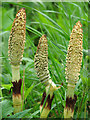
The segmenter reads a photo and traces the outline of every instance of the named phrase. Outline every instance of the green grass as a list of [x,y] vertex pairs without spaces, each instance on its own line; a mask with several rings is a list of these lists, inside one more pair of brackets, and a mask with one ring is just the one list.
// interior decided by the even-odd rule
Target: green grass
[[[59,86],[63,81],[63,86],[58,90],[54,93],[55,97],[52,104],[52,108],[49,117],[54,118],[63,118],[63,112],[65,104],[66,95],[66,91],[67,85],[65,77],[65,69],[66,59],[67,49],[70,38],[70,34],[75,23],[80,20],[82,24],[83,32],[83,59],[82,63],[81,74],[77,84],[76,83],[75,93],[78,97],[78,99],[76,103],[74,115],[74,118],[87,118],[87,112],[88,90],[87,86],[88,80],[87,76],[88,72],[87,70],[88,56],[88,3],[83,2],[79,3],[79,2],[75,3],[53,2],[54,3],[49,2],[39,3],[40,2],[35,3],[29,2],[16,3],[12,2],[11,4],[10,2],[4,3],[3,1],[2,8],[2,31],[0,35],[2,38],[2,44],[1,42],[2,50],[2,57],[1,55],[2,61],[2,100],[1,104],[5,106],[1,108],[3,112],[7,111],[6,114],[2,114],[2,118],[6,118],[8,114],[10,118],[14,117],[17,118],[21,117],[30,118],[38,118],[40,117],[40,113],[39,108],[42,97],[42,95],[45,89],[44,85],[40,83],[39,79],[37,77],[36,73],[34,69],[34,56],[36,52],[39,38],[44,34],[46,34],[48,41],[48,47],[49,69],[52,80]],[[12,113],[13,109],[12,104],[12,93],[9,94],[9,90],[12,84],[11,82],[12,76],[11,71],[11,67],[9,63],[8,56],[8,41],[13,21],[17,12],[17,6],[19,6],[19,9],[23,7],[25,8],[26,12],[26,40],[24,52],[24,56],[22,61],[22,65],[20,67],[21,78],[23,78],[23,69],[25,69],[25,73],[24,94],[25,97],[24,102],[24,111],[20,113],[18,113],[13,116]],[[12,109],[8,111],[7,106],[8,106]],[[8,101],[6,106],[5,107],[6,101],[7,100]]]

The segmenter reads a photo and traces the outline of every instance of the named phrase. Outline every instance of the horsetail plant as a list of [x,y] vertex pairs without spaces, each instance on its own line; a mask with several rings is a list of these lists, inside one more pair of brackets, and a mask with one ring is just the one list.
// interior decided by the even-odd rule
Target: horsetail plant
[[38,45],[36,54],[34,58],[34,63],[38,78],[39,78],[42,83],[44,83],[44,84],[46,88],[45,92],[43,94],[41,103],[40,108],[40,118],[47,118],[48,115],[51,109],[52,99],[53,101],[54,95],[54,91],[58,89],[59,88],[61,87],[57,87],[55,83],[51,80],[48,68],[48,47],[46,35],[42,35],[42,36],[39,41],[39,44]]
[[13,97],[12,95],[13,101],[14,113],[20,112],[22,109],[22,104],[21,91],[22,79],[20,79],[20,64],[23,56],[25,41],[25,31],[26,21],[26,17],[25,8],[20,9],[17,13],[16,16],[17,17],[13,20],[15,21],[13,22],[11,31],[9,39],[8,50],[9,48],[8,54],[11,65],[12,71],[12,80],[13,88],[12,86],[13,92]]
[[66,79],[68,83],[67,87],[66,98],[66,105],[64,109],[64,118],[73,118],[74,111],[74,107],[77,99],[77,97],[74,93],[75,85],[79,78],[80,73],[79,73],[80,71],[82,59],[83,54],[82,51],[83,50],[82,43],[83,36],[82,31],[83,33],[82,27],[81,29],[82,26],[79,20],[74,27],[70,36],[70,39],[67,53],[66,68],[65,70],[66,74]]

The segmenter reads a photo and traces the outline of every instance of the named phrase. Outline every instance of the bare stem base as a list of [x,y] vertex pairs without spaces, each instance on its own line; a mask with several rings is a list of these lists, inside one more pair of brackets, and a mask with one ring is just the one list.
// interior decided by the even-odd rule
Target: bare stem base
[[16,94],[18,95],[13,94],[13,104],[14,110],[14,114],[19,112],[22,111],[22,103],[21,94]]

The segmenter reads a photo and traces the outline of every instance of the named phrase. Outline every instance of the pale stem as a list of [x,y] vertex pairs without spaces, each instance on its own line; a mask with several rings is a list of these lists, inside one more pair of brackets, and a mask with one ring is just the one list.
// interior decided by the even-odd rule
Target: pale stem
[[70,97],[73,98],[74,98],[74,93],[75,85],[72,85],[68,84],[67,89],[67,95],[70,99]]
[[20,65],[16,66],[12,65],[11,68],[12,66],[12,82],[16,81],[17,79],[17,83],[20,79],[20,73],[19,68],[20,70]]
[[18,113],[18,112],[22,111],[22,99],[20,94],[18,95],[13,95],[13,101],[14,113]]

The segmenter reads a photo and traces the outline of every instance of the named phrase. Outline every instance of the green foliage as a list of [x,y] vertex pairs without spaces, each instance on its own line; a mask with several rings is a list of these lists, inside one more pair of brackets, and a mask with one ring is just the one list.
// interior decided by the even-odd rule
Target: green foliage
[[[17,3],[11,2],[13,3],[7,2],[8,3],[3,2],[2,5],[2,32],[0,33],[0,37],[2,37],[2,44],[1,42],[0,47],[2,46],[2,79],[2,112],[2,117],[4,118],[8,118],[7,114],[8,115],[10,115],[9,118],[39,118],[40,114],[39,108],[42,97],[42,95],[45,89],[44,85],[40,83],[39,79],[37,77],[36,73],[34,69],[34,56],[36,52],[39,38],[43,35],[41,34],[46,34],[48,41],[48,45],[49,69],[52,80],[56,83],[57,86],[61,85],[62,82],[64,84],[63,85],[60,89],[55,92],[55,97],[53,101],[51,111],[49,115],[49,117],[54,118],[63,118],[63,112],[65,104],[66,96],[66,91],[67,85],[65,77],[65,69],[66,59],[67,49],[70,38],[70,34],[72,29],[76,22],[80,20],[82,24],[83,34],[83,58],[81,71],[80,76],[80,80],[79,78],[77,85],[76,83],[75,93],[78,97],[75,108],[74,117],[75,118],[79,117],[80,118],[84,118],[88,117],[87,114],[88,89],[87,88],[88,79],[87,75],[88,71],[87,72],[88,55],[88,3],[82,2],[76,2],[78,3],[72,2],[65,3],[63,2],[43,2],[39,3],[39,2],[35,3],[31,2]],[[8,43],[9,35],[13,21],[18,10],[23,7],[24,7],[26,12],[26,41],[24,51],[24,55],[20,69],[21,78],[23,79],[23,69],[25,69],[24,91],[24,111],[17,113],[14,115],[12,115],[13,109],[12,105],[10,101],[11,101],[12,94],[9,94],[9,90],[12,85],[11,80],[12,76],[11,75],[11,67],[9,63],[8,56]]]
[[[3,12],[2,17],[2,22],[3,20],[2,25],[4,27],[2,27],[4,31],[7,31],[11,29],[12,25],[12,21],[14,18],[14,8],[11,9],[7,11],[7,9],[3,8],[2,9],[2,14]],[[8,24],[7,25],[7,23],[8,23]]]
[[27,113],[31,111],[31,109],[26,109],[28,110],[25,110],[22,112],[17,113],[7,118],[10,118],[8,119],[13,118],[21,118],[25,117]]
[[4,100],[1,102],[0,103],[2,106],[2,117],[5,118],[8,116],[6,115],[11,115],[12,111],[13,113],[13,108],[11,103],[12,102],[8,100]]
[[33,88],[34,86],[35,85],[31,85],[25,92],[24,90],[25,94],[24,99],[25,100]]

